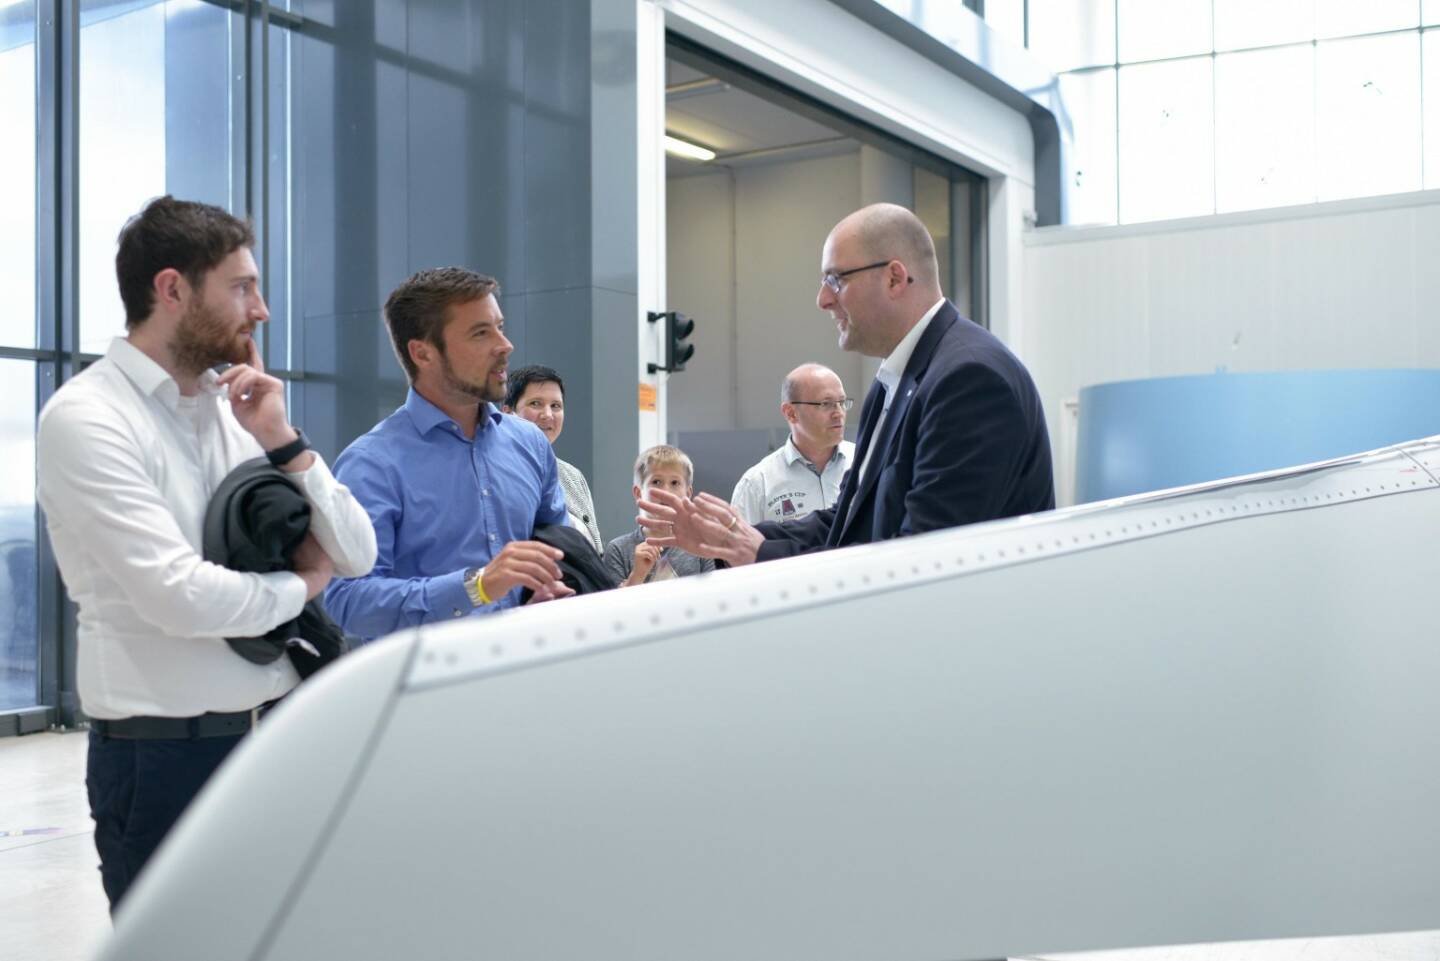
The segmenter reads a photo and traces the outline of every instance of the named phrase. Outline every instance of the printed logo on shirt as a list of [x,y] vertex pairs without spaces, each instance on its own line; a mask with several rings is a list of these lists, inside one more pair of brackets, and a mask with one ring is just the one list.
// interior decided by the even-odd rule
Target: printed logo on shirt
[[781,503],[781,518],[793,516],[796,512],[796,507],[790,498],[784,498]]

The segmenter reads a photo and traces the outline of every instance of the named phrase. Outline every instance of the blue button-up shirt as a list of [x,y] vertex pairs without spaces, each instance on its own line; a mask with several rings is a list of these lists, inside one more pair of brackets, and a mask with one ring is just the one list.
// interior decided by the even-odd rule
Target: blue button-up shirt
[[375,528],[378,552],[373,571],[365,577],[333,581],[324,595],[328,611],[348,631],[369,640],[409,626],[511,607],[519,604],[519,587],[487,606],[473,607],[463,583],[464,570],[485,565],[509,541],[530,539],[537,524],[566,524],[566,506],[551,445],[537,427],[521,418],[504,416],[491,404],[484,406],[473,442],[449,416],[411,389],[404,406],[350,445],[335,462],[334,473],[367,511]]

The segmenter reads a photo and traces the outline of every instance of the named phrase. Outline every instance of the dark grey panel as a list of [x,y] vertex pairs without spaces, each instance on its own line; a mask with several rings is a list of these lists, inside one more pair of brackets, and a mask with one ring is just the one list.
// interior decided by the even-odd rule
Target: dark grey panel
[[[517,365],[540,360],[562,368],[580,413],[570,415],[561,454],[591,472],[599,449],[618,440],[611,514],[629,517],[628,466],[635,453],[636,285],[635,60],[633,4],[612,0],[587,5],[558,0],[358,0],[313,4],[296,44],[295,125],[296,289],[304,328],[295,339],[306,370],[306,425],[322,449],[343,447],[404,396],[404,384],[381,323],[380,311],[389,290],[416,270],[455,263],[498,277]],[[619,289],[622,306],[601,307],[591,295],[596,285]],[[594,385],[594,371],[626,371],[615,384]],[[597,438],[592,423],[616,423],[619,438]],[[613,338],[597,351],[593,332],[602,326]],[[592,128],[604,131],[596,149]]]
[[524,77],[526,117],[523,151],[524,185],[518,196],[528,219],[524,240],[525,271],[528,291],[540,291],[588,285],[590,278],[590,209],[591,187],[589,177],[577,169],[577,158],[588,158],[590,153],[589,78],[586,62],[575,57],[573,51],[589,43],[589,17],[585,6],[564,0],[537,0],[526,8],[526,55]]
[[638,318],[640,306],[636,295],[598,287],[591,289],[591,316],[593,320],[589,346],[594,377],[591,387],[591,407],[595,417],[594,441],[586,467],[600,528],[608,537],[632,528],[636,512],[630,490],[632,465],[639,451],[638,404]]
[[589,476],[593,463],[595,411],[591,398],[594,375],[591,365],[591,293],[588,287],[566,290],[529,293],[526,298],[529,313],[524,354],[516,347],[520,364],[539,363],[555,368],[565,380],[567,401],[564,430],[556,448],[557,455],[577,466]]

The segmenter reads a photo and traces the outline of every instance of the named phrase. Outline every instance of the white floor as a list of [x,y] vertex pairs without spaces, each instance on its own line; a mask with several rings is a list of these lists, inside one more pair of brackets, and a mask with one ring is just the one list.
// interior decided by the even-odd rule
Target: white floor
[[[15,738],[0,738],[0,956],[7,961],[80,961],[91,958],[110,930],[107,905],[101,886],[84,788],[84,772],[87,737],[86,733],[48,733]],[[1414,933],[1179,946],[1055,955],[1025,961],[1326,961],[1440,961],[1440,930]]]
[[81,732],[0,738],[0,841],[0,955],[9,961],[77,961],[91,957],[110,929],[107,904],[101,885],[84,786],[87,734]]

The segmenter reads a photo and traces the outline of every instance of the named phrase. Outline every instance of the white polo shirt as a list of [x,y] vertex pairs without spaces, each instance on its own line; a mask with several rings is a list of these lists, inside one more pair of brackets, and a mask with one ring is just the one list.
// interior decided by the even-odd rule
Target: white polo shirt
[[731,502],[741,517],[751,524],[767,521],[787,521],[802,518],[814,511],[835,507],[842,478],[851,466],[854,454],[854,444],[846,440],[841,441],[835,453],[823,469],[818,469],[801,454],[788,436],[785,444],[748,470],[736,485]]

